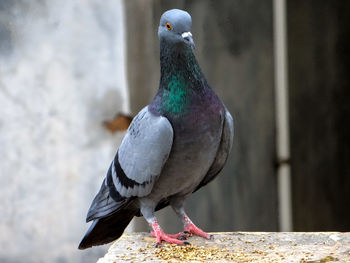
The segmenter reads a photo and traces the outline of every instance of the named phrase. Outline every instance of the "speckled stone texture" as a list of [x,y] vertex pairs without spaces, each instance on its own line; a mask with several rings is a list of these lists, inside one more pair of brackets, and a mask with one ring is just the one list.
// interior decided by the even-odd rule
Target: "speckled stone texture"
[[314,232],[306,233],[302,232],[298,233],[294,232],[288,233],[283,232],[279,233],[269,232],[229,232],[225,233],[213,233],[216,239],[212,241],[197,237],[189,237],[190,246],[179,246],[164,244],[157,248],[155,246],[155,239],[150,237],[149,233],[142,233],[124,234],[122,238],[112,244],[107,253],[103,258],[99,259],[97,263],[134,262],[287,262],[310,263],[337,262],[350,262],[350,233],[328,232]]

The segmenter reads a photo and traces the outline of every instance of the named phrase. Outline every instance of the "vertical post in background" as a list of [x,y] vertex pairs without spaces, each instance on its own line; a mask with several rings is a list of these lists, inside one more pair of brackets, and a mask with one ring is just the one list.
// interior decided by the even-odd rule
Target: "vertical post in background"
[[279,206],[279,231],[292,231],[292,216],[291,193],[291,180],[289,158],[290,160],[289,137],[289,126],[288,103],[288,78],[287,74],[288,70],[287,65],[287,44],[286,21],[286,11],[285,0],[273,0],[274,16],[274,48],[275,70],[275,99],[276,111],[277,157],[278,164],[277,171]]

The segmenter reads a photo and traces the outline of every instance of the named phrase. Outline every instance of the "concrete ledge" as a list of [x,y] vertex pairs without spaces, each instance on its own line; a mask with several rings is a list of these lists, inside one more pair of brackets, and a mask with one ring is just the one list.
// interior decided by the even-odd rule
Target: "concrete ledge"
[[297,233],[293,232],[289,233],[283,232],[279,233],[259,232],[228,232],[226,233],[213,233],[216,239],[212,241],[193,236],[187,240],[192,244],[188,246],[178,246],[166,244],[162,244],[159,248],[155,248],[155,239],[150,237],[148,233],[137,233],[125,234],[110,247],[106,255],[98,260],[98,263],[133,262],[245,262],[287,262],[310,263],[337,262],[350,262],[350,233],[328,232],[313,232],[307,233],[303,232]]

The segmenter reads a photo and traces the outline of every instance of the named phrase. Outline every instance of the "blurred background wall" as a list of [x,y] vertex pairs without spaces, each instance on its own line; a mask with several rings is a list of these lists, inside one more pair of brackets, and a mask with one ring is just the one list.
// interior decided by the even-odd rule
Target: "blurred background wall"
[[[105,130],[102,123],[120,112],[135,114],[152,99],[158,87],[159,75],[159,49],[157,31],[160,15],[169,8],[181,8],[190,12],[193,19],[193,34],[196,45],[196,56],[209,82],[228,107],[235,119],[235,134],[234,149],[222,174],[212,183],[192,196],[188,201],[186,208],[193,221],[207,231],[279,231],[279,223],[276,144],[276,126],[274,44],[273,0],[109,0],[105,1],[89,0],[64,1],[54,0],[27,1],[13,0],[0,0],[0,213],[0,262],[95,262],[105,251],[106,247],[99,247],[79,252],[76,247],[88,227],[85,223],[86,212],[99,187],[124,133],[118,132],[113,134]],[[350,5],[345,1],[295,1],[289,0],[286,8],[290,133],[291,160],[284,160],[291,165],[291,175],[293,230],[305,231],[340,230],[348,231],[350,227],[350,171],[349,36],[350,24],[347,20]],[[169,208],[159,212],[161,224],[167,231],[176,232],[181,229],[180,222]],[[131,229],[139,231],[149,229],[140,218],[133,222]]]
[[50,0],[44,1],[10,1],[0,0],[0,7],[0,206],[0,263],[13,262],[93,262],[106,251],[104,247],[83,251],[77,250],[78,243],[86,230],[85,217],[91,201],[99,188],[108,166],[119,144],[123,134],[112,135],[101,126],[102,122],[106,119],[112,118],[117,111],[128,111],[128,96],[126,87],[124,25],[121,1],[97,1],[93,0],[75,1]]
[[350,231],[350,165],[350,20],[349,16],[350,6],[350,1],[287,1],[288,40],[290,100],[291,152],[294,229],[300,231],[338,230],[343,231]]

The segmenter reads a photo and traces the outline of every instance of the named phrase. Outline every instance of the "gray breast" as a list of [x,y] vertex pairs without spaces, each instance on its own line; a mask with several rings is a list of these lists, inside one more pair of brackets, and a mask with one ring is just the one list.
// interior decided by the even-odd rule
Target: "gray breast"
[[220,143],[223,123],[223,117],[221,112],[215,116],[207,117],[206,121],[207,125],[200,125],[194,126],[189,122],[181,122],[189,124],[180,126],[173,125],[174,131],[174,137],[173,146],[168,159],[164,166],[160,176],[155,184],[149,197],[153,200],[159,200],[174,195],[185,195],[191,193],[198,185],[204,177],[212,164],[214,160]]

